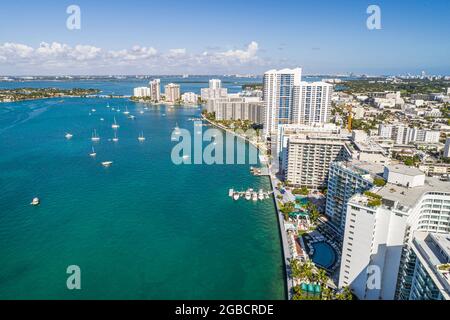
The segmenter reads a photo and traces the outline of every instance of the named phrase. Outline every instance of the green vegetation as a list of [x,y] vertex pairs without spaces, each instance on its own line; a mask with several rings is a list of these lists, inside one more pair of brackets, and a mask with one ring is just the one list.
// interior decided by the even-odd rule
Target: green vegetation
[[450,263],[446,263],[448,264],[443,264],[439,266],[438,267],[439,270],[442,271],[450,271]]
[[307,187],[303,187],[301,188],[297,188],[292,190],[292,194],[297,195],[302,195],[306,196],[309,195],[309,189]]
[[375,177],[374,180],[374,185],[378,187],[382,187],[386,185],[386,181],[383,178],[379,177]]
[[400,91],[402,95],[423,94],[427,94],[439,92],[444,92],[450,85],[450,81],[446,80],[437,80],[431,81],[427,79],[407,79],[409,80],[402,79],[400,83],[387,82],[382,78],[377,79],[373,78],[374,79],[364,79],[352,80],[344,82],[341,90],[347,93],[365,93],[391,91]]
[[290,264],[292,277],[297,280],[305,283],[309,283],[319,285],[321,289],[320,294],[312,294],[302,290],[301,286],[295,286],[293,289],[293,300],[352,300],[353,296],[349,288],[344,288],[339,292],[335,292],[327,286],[329,279],[325,271],[314,266],[314,264],[310,261],[301,264],[298,260],[294,259]]
[[369,198],[368,201],[368,206],[371,207],[377,207],[381,205],[382,203],[382,197],[379,195],[369,191],[365,191],[364,194],[366,196]]
[[248,90],[246,91],[257,90],[263,90],[263,83],[250,83],[242,85],[242,90]]
[[289,218],[289,214],[293,212],[294,212],[295,208],[295,203],[293,202],[288,202],[284,204],[281,204],[280,206],[280,210],[282,213],[284,217],[284,218],[286,222]]
[[15,89],[0,89],[0,101],[14,101],[33,100],[49,98],[62,97],[85,97],[89,95],[94,95],[100,93],[100,90],[96,89],[84,89],[78,88],[68,89],[46,88],[17,88]]

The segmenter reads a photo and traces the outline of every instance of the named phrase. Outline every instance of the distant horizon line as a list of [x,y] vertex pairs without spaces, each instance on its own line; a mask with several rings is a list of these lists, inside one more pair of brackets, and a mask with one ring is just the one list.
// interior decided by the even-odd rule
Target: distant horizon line
[[[186,76],[189,77],[202,76],[235,77],[241,77],[246,78],[259,77],[263,77],[264,73],[260,74],[252,73],[245,73],[241,74],[237,73],[221,74],[194,74],[182,73],[178,74],[173,74],[60,74],[56,75],[48,74],[32,74],[10,75],[0,75],[0,78],[9,78],[44,77],[59,77],[63,78],[74,77],[102,77],[106,78],[123,77],[142,77],[146,78],[153,77],[182,77]],[[403,74],[375,74],[355,73],[351,72],[349,73],[332,73],[328,74],[324,73],[310,74],[302,74],[302,77],[317,77],[321,76],[326,77],[367,77],[371,78],[384,77],[404,77],[408,76],[415,77],[419,77],[423,75],[407,73]],[[450,74],[426,74],[425,77],[449,77]]]

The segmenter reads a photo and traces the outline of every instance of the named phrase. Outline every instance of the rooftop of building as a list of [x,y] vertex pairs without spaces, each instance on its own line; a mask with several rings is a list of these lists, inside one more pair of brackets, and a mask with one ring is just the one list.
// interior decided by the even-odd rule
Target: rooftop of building
[[401,164],[393,164],[391,165],[387,165],[386,167],[389,171],[390,172],[398,173],[403,175],[412,176],[424,175],[424,173],[420,170],[419,169],[414,167],[408,166]]
[[435,178],[427,177],[425,181],[424,185],[410,188],[389,183],[382,187],[374,187],[371,191],[376,194],[380,196],[384,199],[384,204],[389,206],[390,202],[393,206],[393,204],[397,203],[396,209],[403,211],[407,211],[415,206],[417,202],[421,197],[424,194],[428,192],[446,192],[450,194],[450,182],[445,182]]
[[372,176],[381,176],[383,175],[384,167],[383,165],[375,163],[363,161],[352,159],[354,160],[338,162],[337,164],[338,164],[342,167],[358,173],[362,175],[364,175],[368,174]]
[[433,276],[437,278],[441,285],[440,289],[448,298],[450,294],[450,235],[446,234],[432,233],[418,231],[414,233],[414,245],[418,254],[424,264],[425,262],[432,271]]

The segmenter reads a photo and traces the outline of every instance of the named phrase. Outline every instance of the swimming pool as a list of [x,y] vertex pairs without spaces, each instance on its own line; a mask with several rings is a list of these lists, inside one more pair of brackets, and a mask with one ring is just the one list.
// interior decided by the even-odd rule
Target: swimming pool
[[318,243],[313,243],[312,246],[314,249],[314,253],[312,257],[312,261],[317,265],[320,267],[326,268],[328,269],[332,267],[335,262],[336,258],[336,254],[334,250],[328,243],[324,242],[316,242]]

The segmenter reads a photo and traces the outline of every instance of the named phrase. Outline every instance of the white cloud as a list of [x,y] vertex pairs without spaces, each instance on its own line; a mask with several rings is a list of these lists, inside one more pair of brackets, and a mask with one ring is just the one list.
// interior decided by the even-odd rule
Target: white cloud
[[207,72],[211,70],[227,70],[234,67],[242,67],[254,65],[264,65],[263,60],[258,57],[259,44],[253,40],[244,50],[239,49],[233,50],[196,53],[188,53],[185,48],[174,48],[160,54],[155,48],[136,45],[129,49],[113,50],[108,50],[93,46],[80,44],[73,46],[56,42],[49,43],[43,42],[36,48],[20,43],[8,43],[0,44],[0,66],[9,66],[10,70],[18,70],[29,73],[62,72],[69,70],[75,74],[79,70],[86,70],[93,71],[102,69],[108,72],[113,72],[119,68],[126,68],[125,70],[131,72],[197,72]]

